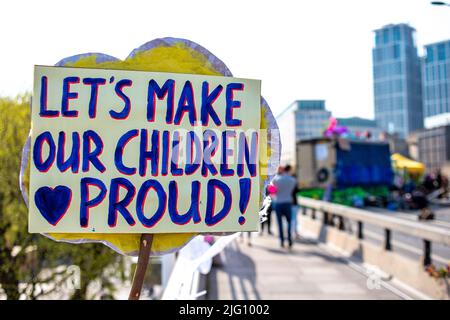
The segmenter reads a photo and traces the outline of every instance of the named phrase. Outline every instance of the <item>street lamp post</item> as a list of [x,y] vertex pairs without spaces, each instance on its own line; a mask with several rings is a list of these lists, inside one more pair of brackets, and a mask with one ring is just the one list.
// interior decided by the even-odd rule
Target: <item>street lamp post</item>
[[450,8],[450,3],[445,2],[441,1],[432,1],[431,3],[432,5],[441,6],[449,6]]

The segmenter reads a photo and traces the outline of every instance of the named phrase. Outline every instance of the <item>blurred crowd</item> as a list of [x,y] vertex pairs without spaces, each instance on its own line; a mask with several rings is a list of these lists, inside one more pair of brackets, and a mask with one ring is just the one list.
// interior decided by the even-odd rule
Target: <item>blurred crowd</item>
[[393,210],[420,210],[419,219],[434,219],[434,215],[430,208],[431,202],[438,199],[442,199],[443,200],[448,197],[449,185],[448,177],[443,174],[440,170],[433,170],[435,171],[425,175],[422,180],[419,177],[409,176],[405,178],[398,176],[395,178],[388,201],[387,208]]

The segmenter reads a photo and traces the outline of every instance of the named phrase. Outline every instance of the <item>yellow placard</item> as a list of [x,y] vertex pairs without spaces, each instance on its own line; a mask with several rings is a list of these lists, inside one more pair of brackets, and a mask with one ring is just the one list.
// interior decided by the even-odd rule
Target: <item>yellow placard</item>
[[35,66],[32,117],[29,222],[29,231],[33,233],[171,233],[253,231],[257,230],[260,193],[259,169],[260,81],[227,77],[120,70]]

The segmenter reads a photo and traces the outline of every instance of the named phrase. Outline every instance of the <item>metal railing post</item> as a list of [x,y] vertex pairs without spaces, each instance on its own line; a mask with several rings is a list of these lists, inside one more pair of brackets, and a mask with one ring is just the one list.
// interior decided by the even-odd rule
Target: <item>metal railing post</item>
[[338,229],[344,231],[345,229],[344,218],[342,216],[338,216]]
[[432,264],[431,251],[431,241],[427,240],[424,239],[423,242],[424,246],[424,250],[423,265],[426,266],[430,265]]
[[357,231],[358,239],[364,239],[363,230],[363,225],[362,221],[358,221],[357,224]]
[[323,211],[322,210],[323,220],[323,224],[325,225],[329,225],[329,217],[327,212]]
[[391,238],[391,230],[387,229],[385,229],[385,240],[384,247],[386,251],[392,251]]

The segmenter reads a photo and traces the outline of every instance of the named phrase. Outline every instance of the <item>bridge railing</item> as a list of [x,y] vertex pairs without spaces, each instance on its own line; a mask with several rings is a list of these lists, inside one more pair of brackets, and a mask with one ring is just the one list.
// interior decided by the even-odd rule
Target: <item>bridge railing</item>
[[298,198],[302,214],[306,215],[309,213],[312,219],[318,219],[316,212],[322,212],[322,224],[329,226],[334,226],[341,230],[345,230],[344,218],[357,222],[357,237],[364,240],[364,224],[369,224],[380,227],[384,229],[384,249],[388,251],[392,251],[392,242],[391,240],[393,231],[400,232],[407,235],[419,238],[423,240],[423,264],[428,265],[432,263],[431,255],[432,253],[432,242],[444,244],[450,246],[450,230],[414,221],[410,221],[400,218],[382,215],[365,210],[303,197]]
[[240,232],[237,232],[230,235],[219,237],[211,246],[205,242],[203,236],[198,236],[193,239],[184,247],[180,250],[173,267],[163,293],[161,300],[173,300],[177,299],[188,300],[194,300],[207,293],[203,288],[200,288],[200,282],[201,274],[205,275],[209,273],[211,269],[214,257],[222,252],[225,248],[228,245],[239,236]]

